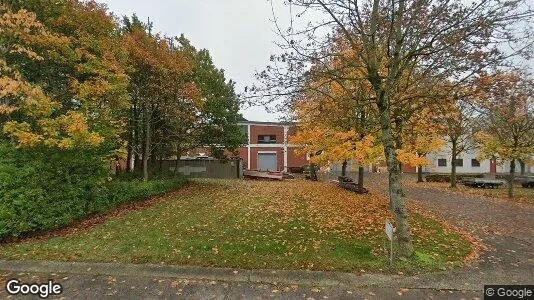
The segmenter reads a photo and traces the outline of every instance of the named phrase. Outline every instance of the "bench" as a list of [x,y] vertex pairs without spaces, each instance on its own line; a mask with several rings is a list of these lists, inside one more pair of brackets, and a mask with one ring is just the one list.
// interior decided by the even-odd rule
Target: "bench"
[[522,186],[522,187],[527,188],[534,188],[534,176],[522,176],[524,177],[519,177],[518,179]]
[[470,187],[477,188],[498,188],[506,183],[502,180],[491,179],[479,178],[464,178],[463,180],[463,184]]
[[352,178],[344,176],[339,176],[338,179],[333,181],[340,187],[345,189],[359,194],[363,194],[368,193],[368,190],[365,188],[360,189],[357,183],[355,183],[352,179]]

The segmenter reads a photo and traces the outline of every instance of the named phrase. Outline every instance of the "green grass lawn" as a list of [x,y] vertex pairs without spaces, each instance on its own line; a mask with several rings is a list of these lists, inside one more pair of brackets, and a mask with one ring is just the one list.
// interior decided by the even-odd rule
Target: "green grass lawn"
[[[385,220],[391,218],[386,197],[382,195],[357,195],[341,189],[331,183],[303,181],[299,180],[278,182],[223,180],[196,180],[172,197],[166,197],[151,206],[127,213],[90,228],[65,236],[60,236],[42,240],[35,239],[0,246],[0,259],[32,259],[47,260],[181,264],[241,268],[254,268],[375,271],[388,269],[388,243],[382,229]],[[471,244],[458,234],[444,229],[435,221],[414,213],[410,220],[413,227],[416,254],[412,260],[397,263],[398,269],[406,271],[427,270],[457,266],[471,251]]]

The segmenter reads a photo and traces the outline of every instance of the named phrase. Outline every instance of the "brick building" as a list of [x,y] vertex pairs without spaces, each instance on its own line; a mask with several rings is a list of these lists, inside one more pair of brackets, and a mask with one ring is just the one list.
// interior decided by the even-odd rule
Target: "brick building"
[[306,155],[298,155],[293,151],[298,147],[289,143],[289,137],[296,133],[297,128],[294,123],[262,122],[248,121],[239,122],[247,136],[248,140],[247,146],[239,148],[239,155],[243,160],[244,169],[255,170],[268,170],[287,171],[293,167],[300,167],[309,163]]

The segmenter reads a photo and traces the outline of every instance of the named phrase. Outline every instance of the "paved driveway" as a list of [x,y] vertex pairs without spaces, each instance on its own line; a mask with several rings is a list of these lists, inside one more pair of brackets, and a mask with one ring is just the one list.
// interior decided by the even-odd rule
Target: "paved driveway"
[[[473,288],[482,284],[534,284],[534,205],[508,201],[504,199],[495,199],[474,195],[466,195],[425,187],[419,187],[415,184],[405,184],[405,192],[408,198],[429,212],[466,231],[478,238],[487,246],[487,250],[482,252],[479,260],[470,267],[434,277],[429,276],[427,280],[452,286]],[[372,191],[377,192],[387,190],[387,177],[383,174],[369,174],[366,179]],[[415,177],[411,175],[404,175],[403,182],[416,181]]]

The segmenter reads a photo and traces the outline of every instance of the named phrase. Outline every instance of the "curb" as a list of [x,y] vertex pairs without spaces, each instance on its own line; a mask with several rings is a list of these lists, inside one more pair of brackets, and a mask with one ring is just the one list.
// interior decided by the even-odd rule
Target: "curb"
[[189,279],[234,282],[259,283],[315,286],[349,288],[363,288],[367,287],[380,288],[394,288],[425,289],[459,291],[483,291],[484,285],[499,284],[531,284],[534,277],[534,270],[520,268],[506,271],[501,269],[487,270],[461,269],[423,274],[419,276],[410,276],[383,274],[361,274],[333,271],[317,271],[297,270],[237,269],[194,266],[118,263],[66,262],[28,260],[22,261],[14,261],[0,260],[0,271],[9,271],[23,273],[52,273],[86,275],[100,275],[140,277]]
[[359,275],[352,273],[329,271],[279,270],[253,269],[253,270],[191,266],[145,264],[101,263],[75,262],[38,261],[33,260],[17,261],[0,260],[0,270],[6,271],[36,273],[54,273],[88,275],[132,276],[143,277],[189,279],[234,282],[243,282],[279,284],[295,284],[311,286],[328,286],[348,288],[368,287],[387,288],[402,288],[427,289],[481,291],[484,286],[476,284],[461,284],[450,282],[447,278],[455,277],[460,274],[442,273],[426,274],[422,277],[380,274],[365,274]]
[[143,264],[101,263],[71,262],[41,261],[28,260],[24,261],[12,261],[0,260],[0,270],[18,272],[51,273],[79,274],[96,275],[129,276],[156,277],[188,279],[209,280],[236,282],[273,283],[331,286],[360,287],[385,287],[404,286],[403,282],[416,278],[397,275],[367,274],[359,275],[353,273],[320,271],[292,270],[275,270],[257,269],[253,270],[191,266]]

